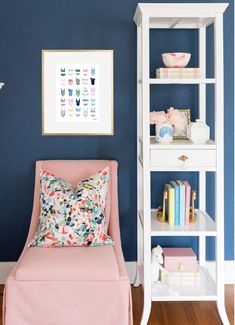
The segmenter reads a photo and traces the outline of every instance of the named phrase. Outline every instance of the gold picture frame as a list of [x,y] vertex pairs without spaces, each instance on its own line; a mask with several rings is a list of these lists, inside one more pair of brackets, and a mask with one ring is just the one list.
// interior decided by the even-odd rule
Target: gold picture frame
[[[42,118],[42,135],[47,136],[74,136],[78,135],[83,136],[110,136],[114,135],[114,55],[114,51],[112,50],[49,50],[43,49],[42,52]],[[56,125],[55,112],[53,116],[48,114],[50,107],[57,109],[57,101],[54,97],[47,101],[48,93],[47,87],[52,84],[50,75],[55,75],[55,71],[57,68],[58,62],[66,66],[71,62],[74,66],[76,55],[78,59],[76,65],[84,65],[84,62],[89,62],[89,65],[95,64],[99,67],[100,79],[104,80],[103,84],[100,83],[99,89],[100,93],[99,96],[100,100],[99,107],[103,110],[99,117],[99,125],[92,121],[83,125],[81,131],[77,131],[75,124],[77,121],[73,120],[71,124],[67,120],[67,124],[64,123],[64,127],[61,128],[62,122],[57,123],[58,127]],[[54,83],[51,96],[59,96],[55,94],[55,88],[57,92],[56,75],[52,79]],[[102,103],[103,98],[109,97]],[[104,85],[108,85],[109,87],[104,89]],[[79,56],[82,59],[79,63]],[[52,103],[52,105],[48,105],[48,102]],[[100,121],[103,117],[104,122]],[[78,127],[79,130],[79,123],[77,123]],[[53,66],[53,71],[51,66]],[[89,75],[88,77],[93,77]]]
[[173,139],[180,140],[190,139],[189,138],[189,133],[188,135],[189,130],[189,126],[191,122],[191,116],[190,109],[178,109],[180,113],[182,113],[183,114],[185,123],[184,124],[184,130],[178,130],[174,128],[173,137]]

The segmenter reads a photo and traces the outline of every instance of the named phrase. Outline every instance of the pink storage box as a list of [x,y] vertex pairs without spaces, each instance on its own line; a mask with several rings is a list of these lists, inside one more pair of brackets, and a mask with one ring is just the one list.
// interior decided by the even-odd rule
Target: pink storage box
[[197,270],[197,259],[195,254],[192,248],[163,248],[164,264],[164,266],[168,272],[196,272]]

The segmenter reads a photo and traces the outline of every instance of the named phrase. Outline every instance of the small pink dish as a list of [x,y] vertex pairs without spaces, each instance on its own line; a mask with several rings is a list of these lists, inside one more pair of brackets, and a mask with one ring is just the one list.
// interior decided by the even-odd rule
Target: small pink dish
[[164,65],[168,68],[185,68],[188,64],[190,60],[191,56],[191,54],[189,53],[183,53],[177,52],[179,53],[174,52],[176,53],[165,53],[161,54]]

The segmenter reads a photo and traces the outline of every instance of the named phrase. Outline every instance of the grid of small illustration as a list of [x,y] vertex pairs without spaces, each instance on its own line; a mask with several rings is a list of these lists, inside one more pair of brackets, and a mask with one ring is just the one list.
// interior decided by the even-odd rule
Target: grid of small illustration
[[56,91],[57,95],[56,97],[57,109],[56,120],[63,122],[82,122],[97,121],[99,117],[99,66],[96,64],[57,64],[57,74]]

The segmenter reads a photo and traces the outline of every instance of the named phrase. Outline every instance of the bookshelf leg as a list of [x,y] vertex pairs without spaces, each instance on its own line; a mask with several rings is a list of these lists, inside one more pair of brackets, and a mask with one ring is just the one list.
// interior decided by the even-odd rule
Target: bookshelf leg
[[223,324],[224,325],[230,325],[230,323],[228,319],[226,311],[224,302],[217,301],[217,306],[220,317]]
[[140,278],[138,267],[138,265],[136,265],[136,272],[135,276],[134,283],[133,282],[134,287],[138,287],[141,283]]
[[139,216],[137,214],[137,256],[136,271],[134,281],[133,283],[134,287],[138,287],[141,283],[139,271],[139,268],[140,264],[143,264],[143,238],[142,240],[143,235],[142,226],[140,222]]
[[144,299],[143,313],[142,314],[141,321],[140,325],[146,325],[148,324],[148,320],[150,315],[152,302],[151,299]]

